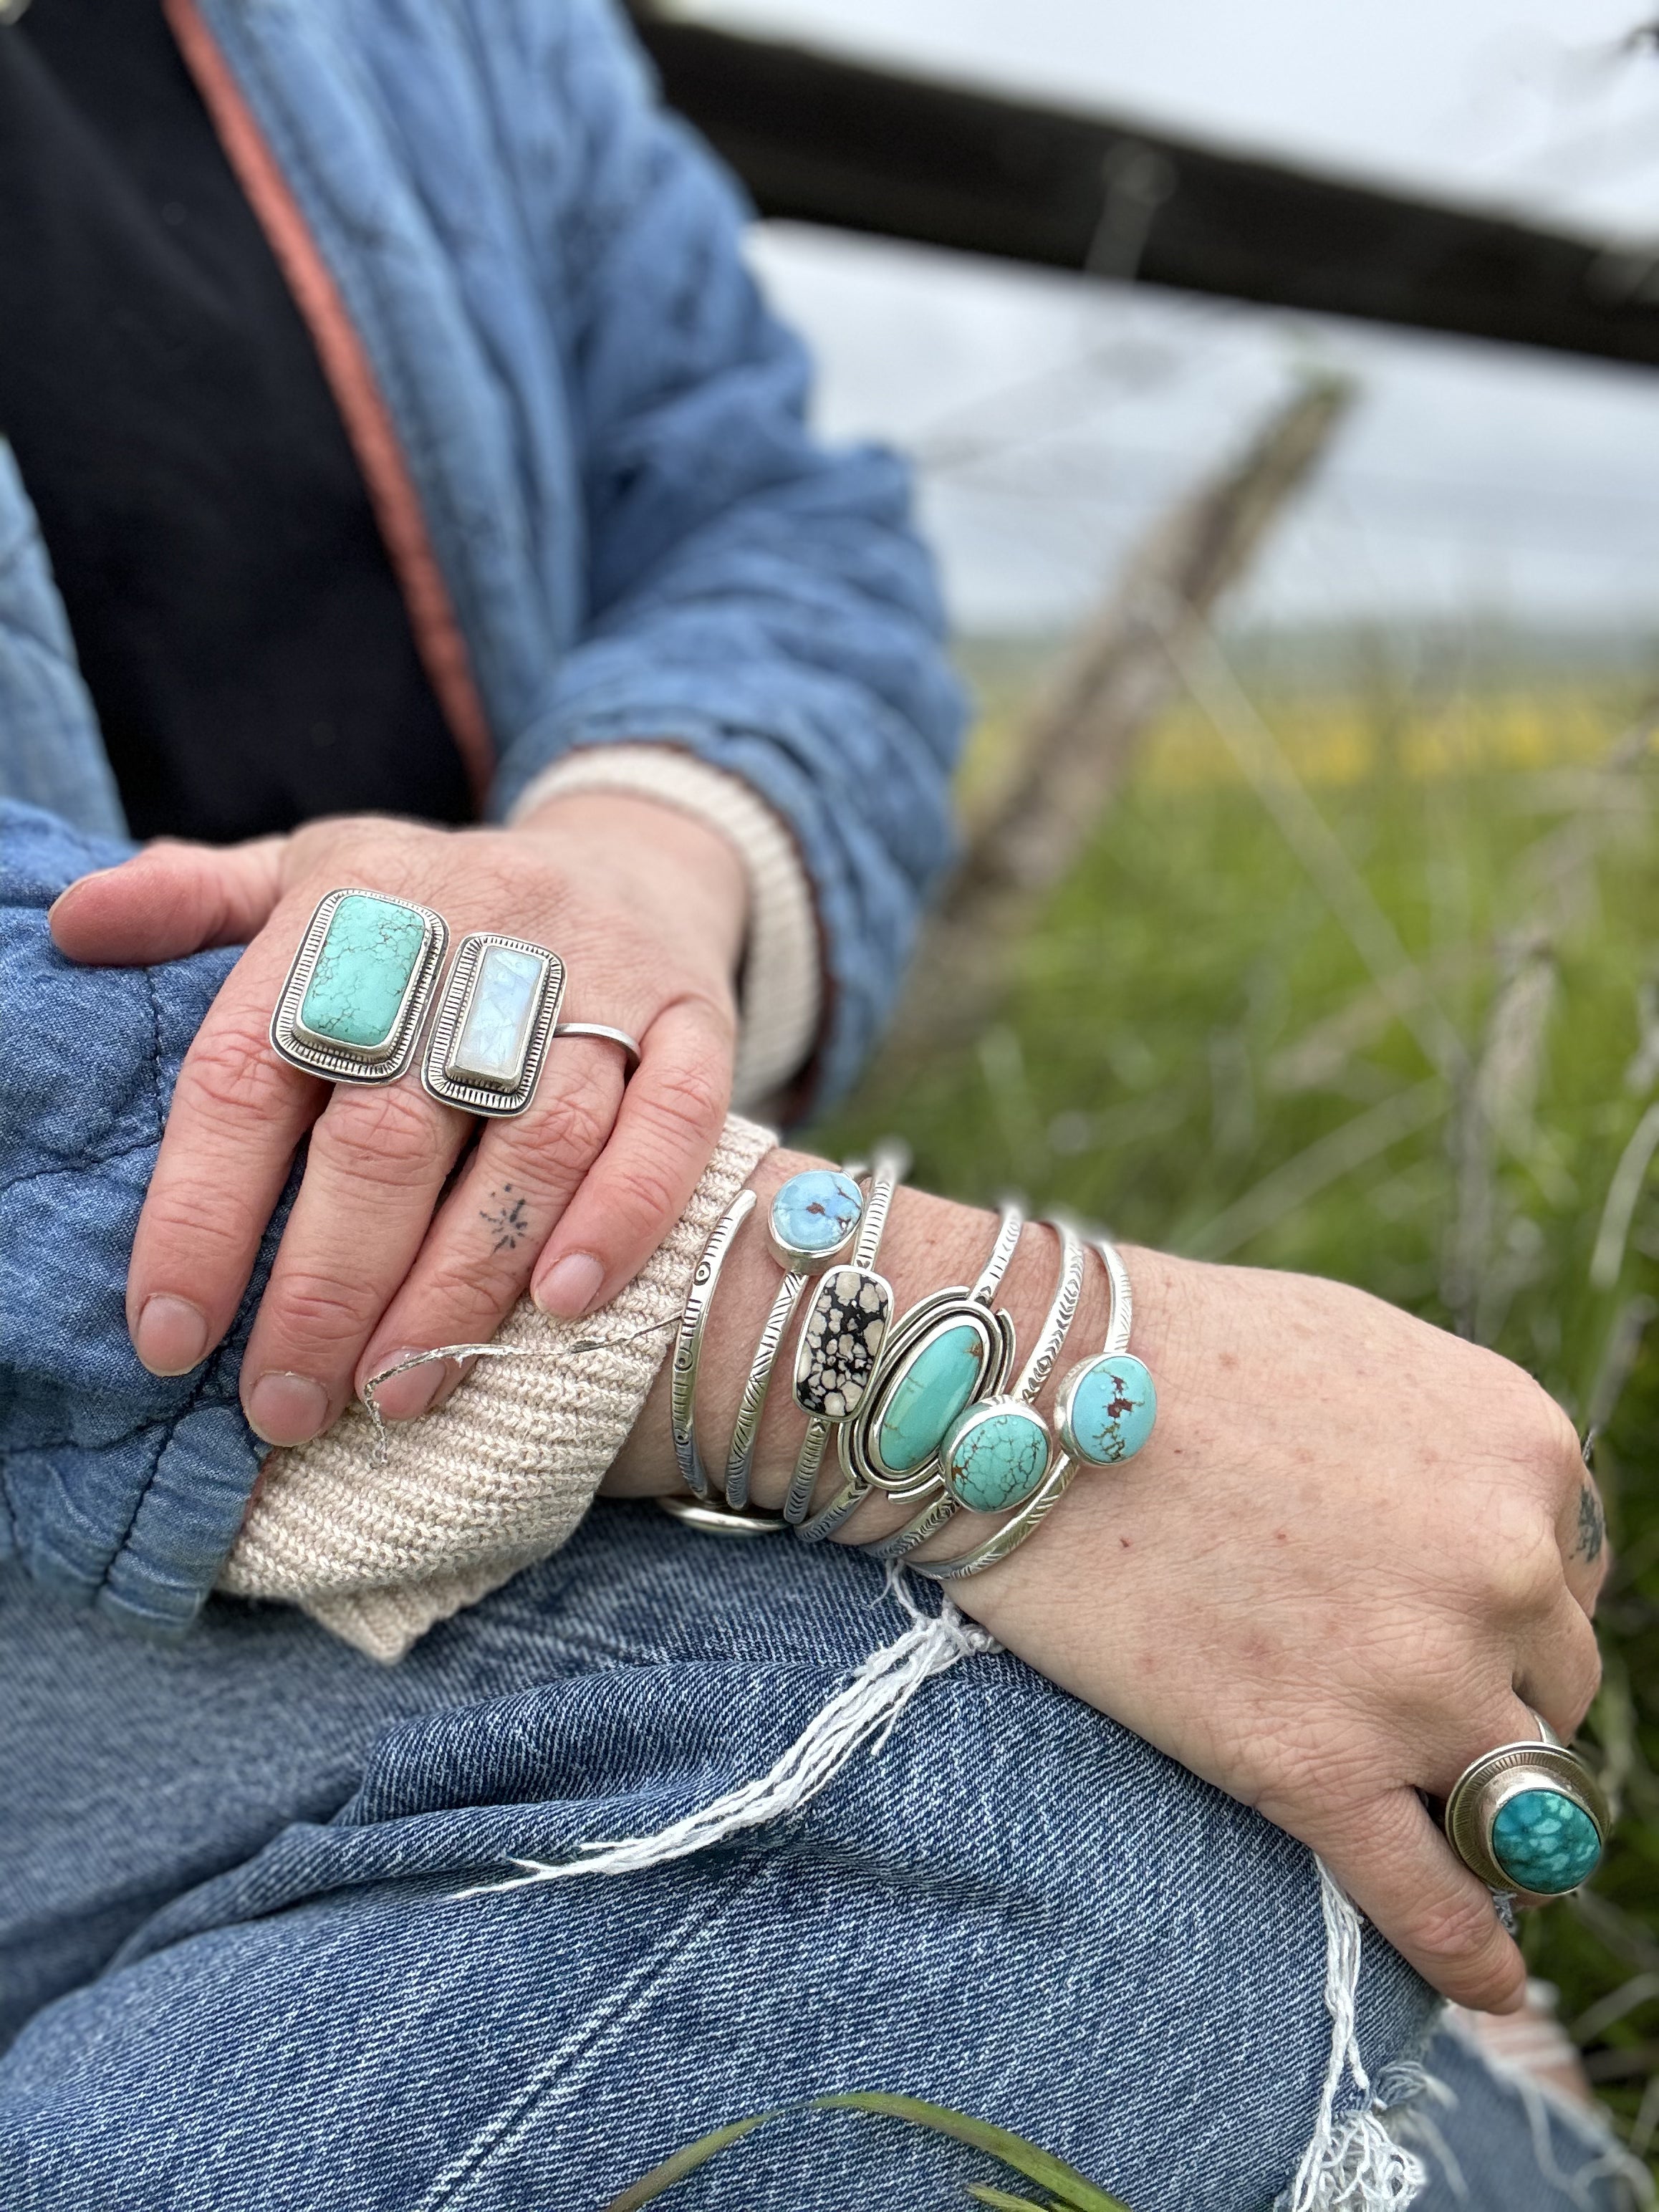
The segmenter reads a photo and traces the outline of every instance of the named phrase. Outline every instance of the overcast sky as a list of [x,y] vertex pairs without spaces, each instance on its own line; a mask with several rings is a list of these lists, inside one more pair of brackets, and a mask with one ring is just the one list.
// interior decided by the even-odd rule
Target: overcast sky
[[[1249,611],[1293,618],[1371,611],[1659,623],[1659,375],[1176,298],[785,227],[769,228],[756,253],[776,298],[814,340],[822,363],[821,419],[833,434],[885,434],[918,447],[927,506],[959,619],[975,627],[1047,626],[1081,611],[1149,515],[1247,430],[1310,357],[1351,368],[1365,397],[1324,477],[1251,583]],[[1659,240],[1659,52],[1627,35],[1659,9],[1632,0],[698,0],[679,12],[879,57],[970,82],[1109,110],[1408,188],[1504,207],[1556,225]]]

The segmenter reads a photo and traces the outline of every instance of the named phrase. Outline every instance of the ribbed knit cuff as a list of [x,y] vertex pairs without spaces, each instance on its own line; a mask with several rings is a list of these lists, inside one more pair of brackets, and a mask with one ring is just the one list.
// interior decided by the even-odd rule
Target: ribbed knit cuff
[[[422,1632],[562,1546],[576,1526],[635,1422],[668,1350],[697,1259],[711,1230],[776,1139],[771,1132],[732,1117],[682,1218],[637,1277],[606,1307],[579,1322],[554,1322],[522,1298],[493,1341],[523,1356],[481,1359],[444,1407],[416,1421],[388,1426],[383,1459],[368,1416],[355,1404],[325,1435],[301,1449],[273,1450],[217,1588],[228,1594],[295,1602],[332,1632],[385,1662],[398,1660]],[[605,1349],[578,1354],[568,1347],[581,1339],[603,1339]]]
[[817,1040],[822,1007],[821,962],[813,894],[791,835],[773,808],[741,779],[673,746],[641,742],[580,750],[551,764],[529,784],[512,810],[516,821],[554,798],[578,791],[615,790],[635,793],[674,806],[725,835],[745,862],[750,890],[749,931],[739,993],[742,1017],[733,1089],[734,1104],[745,1112],[774,1097],[802,1071]]

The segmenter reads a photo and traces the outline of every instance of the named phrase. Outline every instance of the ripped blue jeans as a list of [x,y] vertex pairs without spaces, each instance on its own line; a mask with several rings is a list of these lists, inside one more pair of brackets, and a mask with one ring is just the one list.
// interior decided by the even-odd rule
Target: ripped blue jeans
[[[1332,2049],[1316,1866],[1302,1847],[1001,1652],[974,1653],[924,1684],[890,1729],[799,1810],[665,1865],[496,1889],[519,1860],[566,1863],[592,1842],[653,1835],[765,1771],[872,1650],[906,1626],[875,1565],[857,1553],[709,1543],[645,1506],[599,1506],[568,1548],[428,1636],[399,1667],[384,1670],[288,1610],[215,1601],[184,1641],[161,1645],[0,1578],[3,1991],[13,2044],[0,2065],[0,2201],[9,2212],[270,2212],[272,2207],[594,2212],[679,2145],[730,2119],[842,2088],[905,2091],[1004,2124],[1063,2156],[1142,2212],[1264,2211],[1292,2182],[1316,2121]],[[1010,2182],[990,2160],[895,2122],[844,2113],[796,2117],[755,2134],[680,2186],[672,2204],[738,2212],[944,2212],[969,2180]],[[1458,2098],[1432,2114],[1466,2195],[1441,2173],[1426,2202],[1518,2211],[1580,2202],[1547,2177],[1516,2098],[1455,2046],[1429,2055]],[[1382,2093],[1432,2027],[1429,1993],[1385,1944],[1368,1936],[1358,1985],[1358,2045]],[[1550,2159],[1567,2176],[1595,2160],[1595,2137],[1557,2122]],[[1345,2069],[1333,2112],[1338,2127],[1366,2098]],[[1604,2179],[1583,2203],[1620,2202]]]
[[[906,1622],[873,1562],[834,1547],[713,1545],[647,1507],[597,1507],[572,1542],[382,1668],[289,1610],[206,1599],[258,1465],[235,1401],[236,1365],[261,1273],[225,1348],[191,1378],[149,1377],[134,1361],[122,1317],[125,1258],[179,1058],[228,963],[221,953],[146,971],[71,970],[51,951],[44,909],[63,884],[115,852],[0,801],[0,2208],[12,2212],[593,2212],[677,2147],[727,2120],[844,2088],[908,2092],[1005,2124],[1065,2157],[1142,2212],[1252,2212],[1285,2193],[1298,2212],[1382,2212],[1402,2197],[1367,2108],[1401,2091],[1435,2021],[1431,1995],[1386,1944],[1364,1939],[1351,2050],[1326,2006],[1330,1940],[1316,1868],[1302,1847],[1000,1651],[974,1650],[937,1674],[808,1802],[668,1862],[502,1888],[520,1860],[562,1865],[592,1844],[655,1835],[763,1776]],[[740,2212],[943,2212],[971,2181],[1008,2180],[989,2160],[893,2121],[818,2112],[761,2130],[682,2185],[673,2204]],[[1443,2035],[1427,2051],[1444,2091],[1416,2103],[1434,2208],[1589,2212],[1622,2201],[1604,2137],[1507,2087]]]

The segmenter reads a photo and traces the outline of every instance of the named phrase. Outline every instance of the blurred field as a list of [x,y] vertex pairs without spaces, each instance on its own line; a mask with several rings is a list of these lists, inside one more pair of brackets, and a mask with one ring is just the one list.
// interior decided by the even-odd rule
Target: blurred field
[[[1525,1942],[1535,1971],[1557,1984],[1597,2084],[1636,2149],[1659,2144],[1659,1211],[1647,1169],[1659,1139],[1659,775],[1648,729],[1654,696],[1636,665],[1575,670],[1414,663],[1403,673],[1380,654],[1370,666],[1287,677],[1245,661],[1236,727],[1184,704],[1157,732],[1101,833],[1021,952],[1018,989],[978,1040],[916,1071],[889,1061],[823,1135],[833,1148],[897,1128],[914,1143],[919,1181],[981,1201],[1011,1186],[1181,1252],[1340,1276],[1492,1344],[1533,1370],[1582,1424],[1592,1421],[1619,1561],[1603,1614],[1608,1681],[1592,1724],[1625,1802],[1621,1830],[1591,1894],[1528,1919]],[[1024,678],[993,666],[982,746],[992,755]]]

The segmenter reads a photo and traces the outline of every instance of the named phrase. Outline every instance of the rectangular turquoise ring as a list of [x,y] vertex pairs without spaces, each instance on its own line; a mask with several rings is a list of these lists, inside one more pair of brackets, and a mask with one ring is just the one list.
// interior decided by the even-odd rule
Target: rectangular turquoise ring
[[333,890],[320,902],[307,927],[273,1015],[270,1036],[274,1049],[291,1065],[336,1082],[389,1084],[406,1072],[415,1056],[421,1029],[448,939],[448,927],[439,914],[392,896],[351,889]]
[[564,991],[567,970],[556,954],[532,942],[493,933],[474,932],[461,939],[435,1015],[423,1062],[422,1081],[430,1096],[476,1115],[495,1118],[521,1113],[531,1103]]

